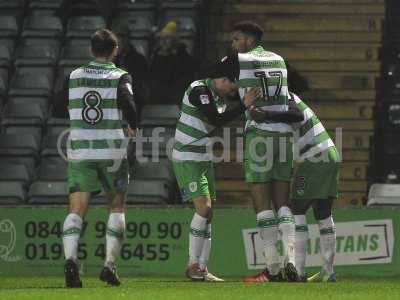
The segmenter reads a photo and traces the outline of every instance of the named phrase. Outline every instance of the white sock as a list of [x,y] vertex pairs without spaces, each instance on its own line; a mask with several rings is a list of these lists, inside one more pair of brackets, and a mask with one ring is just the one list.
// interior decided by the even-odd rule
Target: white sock
[[73,213],[69,213],[66,218],[63,225],[63,242],[65,258],[66,260],[71,259],[75,261],[77,260],[77,252],[80,235],[83,221],[81,217],[77,214]]
[[278,226],[280,231],[282,235],[282,239],[284,254],[285,261],[289,262],[295,265],[295,227],[294,218],[292,213],[289,207],[283,205],[278,211]]
[[307,243],[309,239],[309,235],[307,223],[305,215],[294,215],[295,223],[296,227],[295,250],[295,264],[297,271],[300,276],[306,276],[305,270],[306,260],[306,249]]
[[272,210],[266,210],[268,211],[263,211],[257,214],[257,223],[259,230],[261,238],[263,242],[267,268],[271,275],[275,275],[279,273],[280,269],[279,259],[277,250],[276,245],[278,237],[278,231],[277,222],[274,214]]
[[202,252],[206,234],[207,224],[207,218],[205,218],[196,213],[195,213],[193,217],[192,221],[190,225],[189,244],[189,266],[195,263],[199,263],[200,256]]
[[336,231],[332,217],[331,216],[323,220],[318,221],[320,232],[320,243],[321,255],[323,264],[323,268],[328,275],[334,274],[333,267],[333,263],[336,250]]
[[110,213],[107,225],[106,236],[106,253],[105,266],[114,266],[116,258],[120,255],[121,246],[122,246],[123,237],[125,229],[125,213]]
[[202,270],[206,269],[210,254],[211,248],[211,225],[212,224],[208,223],[206,229],[206,237],[204,238],[202,251],[201,254],[199,258],[199,265],[201,270]]

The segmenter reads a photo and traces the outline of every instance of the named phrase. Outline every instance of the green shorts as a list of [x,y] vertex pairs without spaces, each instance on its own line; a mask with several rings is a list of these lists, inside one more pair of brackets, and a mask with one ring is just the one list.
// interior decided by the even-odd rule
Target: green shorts
[[128,185],[128,164],[127,160],[118,161],[116,160],[105,160],[103,161],[89,161],[69,162],[68,167],[68,179],[69,193],[78,192],[89,192],[93,194],[101,193],[102,188],[107,192],[114,196],[117,193],[125,193]]
[[246,182],[269,182],[274,180],[279,181],[286,181],[290,182],[292,173],[293,159],[293,153],[290,133],[283,133],[267,132],[255,129],[248,129],[245,134],[244,166],[245,170],[245,176]]
[[182,197],[183,201],[187,202],[192,200],[197,197],[202,196],[209,196],[212,200],[216,200],[215,187],[215,182],[213,162],[211,161],[173,161],[173,167],[174,171],[179,187]]
[[291,196],[294,200],[300,199],[315,200],[334,198],[338,198],[339,170],[338,155],[334,146],[325,151],[322,155],[326,155],[324,161],[314,162],[307,159],[299,164],[295,169],[292,183]]

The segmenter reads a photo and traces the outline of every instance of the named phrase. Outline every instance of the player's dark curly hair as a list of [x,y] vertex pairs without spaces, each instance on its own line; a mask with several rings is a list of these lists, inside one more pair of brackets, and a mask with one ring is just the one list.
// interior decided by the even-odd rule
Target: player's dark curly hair
[[236,23],[233,27],[233,31],[240,31],[246,34],[253,36],[257,44],[261,42],[264,32],[260,25],[252,21],[243,21]]
[[100,29],[95,32],[91,38],[91,46],[92,52],[95,57],[110,57],[113,51],[118,45],[118,40],[115,34],[111,31],[107,29]]

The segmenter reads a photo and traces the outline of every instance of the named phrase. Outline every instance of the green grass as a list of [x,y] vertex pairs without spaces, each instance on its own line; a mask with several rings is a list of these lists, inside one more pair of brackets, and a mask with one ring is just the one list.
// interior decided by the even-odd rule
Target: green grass
[[283,283],[245,284],[237,280],[231,280],[224,283],[194,283],[174,278],[169,279],[151,278],[124,278],[122,286],[115,288],[107,287],[95,278],[83,278],[84,289],[63,289],[64,283],[62,277],[17,278],[0,277],[0,300],[24,299],[31,300],[40,299],[71,300],[75,299],[82,300],[90,299],[99,300],[108,300],[131,299],[139,300],[146,299],[183,299],[187,300],[202,299],[250,299],[278,300],[303,299],[310,300],[333,299],[365,300],[372,299],[377,300],[389,299],[393,300],[400,299],[400,279],[342,279],[335,284],[317,283]]

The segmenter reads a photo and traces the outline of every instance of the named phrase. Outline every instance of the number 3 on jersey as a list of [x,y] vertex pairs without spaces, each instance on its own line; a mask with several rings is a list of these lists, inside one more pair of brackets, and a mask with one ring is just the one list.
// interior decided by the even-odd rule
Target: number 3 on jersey
[[259,78],[261,82],[261,86],[264,98],[268,100],[271,98],[269,97],[275,97],[280,95],[283,81],[283,75],[281,71],[272,71],[268,72],[268,74],[271,78],[275,78],[279,79],[277,81],[275,93],[273,95],[269,95],[268,84],[268,79],[269,79],[264,71],[258,71],[254,73],[255,77]]

